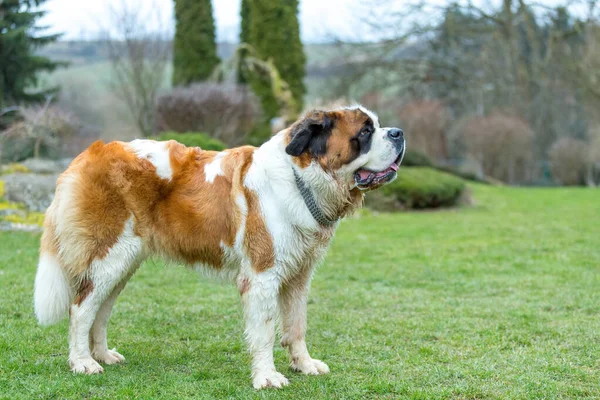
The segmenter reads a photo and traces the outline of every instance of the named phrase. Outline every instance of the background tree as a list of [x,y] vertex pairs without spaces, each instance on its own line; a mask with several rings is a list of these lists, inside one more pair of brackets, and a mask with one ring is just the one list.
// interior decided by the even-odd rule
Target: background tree
[[56,88],[45,90],[35,90],[38,83],[38,73],[44,71],[52,71],[62,64],[34,54],[37,48],[59,39],[60,35],[44,35],[40,33],[45,28],[36,26],[36,21],[46,13],[37,8],[45,2],[45,0],[2,0],[0,4],[0,111],[5,107],[19,103],[39,102],[44,100],[45,96],[55,92]]
[[239,60],[236,73],[237,74],[236,79],[239,84],[245,84],[248,82],[248,78],[246,75],[243,67],[244,61],[247,56],[247,52],[243,44],[249,44],[250,24],[250,0],[242,0],[241,3],[240,15],[241,19],[240,34],[240,44],[242,45],[239,51]]
[[[273,101],[277,110],[277,114],[273,115],[265,115],[263,110],[263,123],[266,122],[275,116],[280,116],[287,120],[294,119],[297,114],[297,105],[288,84],[282,79],[278,70],[271,59],[263,60],[253,47],[246,43],[241,43],[236,50],[230,59],[223,62],[214,70],[211,80],[221,83],[237,84],[243,93],[248,92],[246,82],[251,82],[258,86],[263,96],[260,102],[264,104],[265,100]],[[269,136],[269,132],[254,132],[260,136],[255,139],[263,140]],[[262,125],[268,131],[270,127]],[[264,133],[267,137],[262,137]],[[239,78],[243,78],[242,82]]]
[[169,29],[165,28],[160,16],[157,12],[158,8],[153,6],[149,14],[133,8],[122,2],[120,6],[110,9],[110,26],[105,33],[105,43],[111,68],[111,77],[110,88],[114,95],[123,102],[131,119],[141,135],[149,135],[153,133],[155,121],[156,103],[159,90],[165,86],[166,70],[170,59],[171,49],[169,40],[171,36]]
[[240,43],[249,43],[250,39],[250,12],[251,8],[250,6],[251,0],[241,0],[240,17],[241,17],[240,34]]
[[[306,90],[304,82],[306,59],[300,37],[300,29],[298,19],[298,0],[254,0],[244,2],[242,10],[242,21],[241,40],[250,44],[257,52],[262,59],[267,61],[271,59],[281,77],[289,86],[295,102],[295,111],[300,112],[303,107],[303,100]],[[261,99],[262,107],[266,118],[270,119],[279,115],[280,105],[273,95],[269,84],[263,79],[256,79],[252,78],[250,83],[254,91]]]
[[215,25],[211,0],[175,0],[175,26],[176,30],[174,42],[173,69],[173,85],[188,85],[193,82],[205,81],[219,62],[215,37]]
[[[481,165],[482,170],[513,183],[547,183],[550,177],[548,153],[553,143],[564,136],[591,142],[591,133],[600,123],[600,118],[594,117],[600,103],[600,97],[594,94],[598,78],[597,36],[598,29],[597,0],[565,0],[551,5],[532,0],[504,0],[496,2],[456,1],[436,2],[410,0],[400,3],[393,0],[379,0],[365,3],[373,12],[356,12],[366,30],[371,27],[376,37],[386,36],[376,44],[363,43],[359,46],[352,46],[345,56],[336,56],[335,61],[344,60],[347,73],[336,74],[344,79],[342,96],[361,99],[368,92],[379,93],[381,106],[378,110],[390,124],[423,120],[420,107],[405,107],[429,101],[438,101],[448,106],[450,118],[440,133],[440,141],[446,134],[448,142],[448,158],[438,163],[458,165],[471,158],[484,163],[482,154],[508,154],[509,146],[501,146],[490,140],[481,140],[478,149],[462,146],[456,138],[477,136],[485,139],[487,133],[460,123],[466,121],[475,121],[472,126],[500,130],[517,126],[527,137],[528,153],[519,159],[504,156],[508,163],[506,168],[494,169]],[[532,173],[518,174],[519,165],[527,165]],[[399,27],[382,33],[381,26]],[[581,11],[587,5],[587,15]]]

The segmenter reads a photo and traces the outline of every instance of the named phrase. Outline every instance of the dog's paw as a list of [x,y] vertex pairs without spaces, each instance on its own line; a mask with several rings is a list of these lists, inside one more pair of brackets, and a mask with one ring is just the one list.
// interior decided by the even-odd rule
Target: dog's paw
[[326,374],[330,372],[329,367],[323,362],[319,360],[310,358],[304,358],[300,359],[292,360],[291,368],[296,371],[300,372],[307,375],[319,375]]
[[285,376],[274,370],[261,372],[256,373],[253,379],[253,387],[256,389],[262,389],[267,387],[271,387],[280,388],[289,384],[289,382]]
[[116,351],[116,348],[111,350],[107,350],[103,352],[93,353],[93,358],[99,362],[109,365],[114,364],[120,363],[125,361],[125,357]]
[[71,371],[75,373],[96,374],[103,373],[104,371],[100,364],[92,358],[82,358],[80,359],[70,360],[69,363],[70,363]]

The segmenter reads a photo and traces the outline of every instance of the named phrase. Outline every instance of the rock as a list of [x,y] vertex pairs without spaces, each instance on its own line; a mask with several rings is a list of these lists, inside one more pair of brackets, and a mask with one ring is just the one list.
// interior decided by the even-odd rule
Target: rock
[[40,226],[32,224],[15,223],[4,221],[0,221],[0,231],[15,231],[38,232],[42,232],[42,228]]
[[26,217],[27,213],[23,210],[16,208],[3,208],[1,209],[0,210],[0,219],[1,217],[12,216],[17,216],[22,218]]
[[58,172],[62,172],[61,173],[66,170],[74,159],[72,158],[63,158],[56,161],[60,169]]
[[15,173],[13,174],[5,175],[1,178],[4,183],[4,198],[8,201],[20,203],[24,204],[28,210],[42,212],[49,206],[53,198],[56,186],[56,181],[59,174],[44,175],[29,173]]
[[36,159],[32,158],[24,161],[21,164],[27,168],[31,173],[46,174],[61,173],[67,168],[72,159],[51,160],[47,159]]

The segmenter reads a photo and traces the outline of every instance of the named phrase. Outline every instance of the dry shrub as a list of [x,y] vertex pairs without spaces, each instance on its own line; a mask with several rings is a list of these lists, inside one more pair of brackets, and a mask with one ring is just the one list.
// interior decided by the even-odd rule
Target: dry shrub
[[448,109],[442,102],[435,100],[418,100],[407,104],[398,110],[398,116],[402,122],[402,127],[406,133],[408,145],[413,149],[417,150],[425,154],[433,160],[442,161],[448,159],[448,149],[446,133],[449,124],[451,120]]
[[563,185],[581,185],[585,183],[589,164],[590,166],[590,152],[588,147],[588,143],[582,140],[571,138],[560,138],[552,145],[549,151],[549,156],[550,166],[553,178],[559,183]]
[[[68,110],[85,128],[81,133],[88,138],[75,137],[74,141],[90,140],[90,138],[101,138],[107,140],[129,140],[140,136],[140,132],[134,121],[130,110],[109,90],[105,90],[104,84],[99,84],[97,74],[88,73],[82,74],[65,73],[58,76],[58,83],[61,89],[54,104],[62,110]],[[75,143],[69,142],[74,147]]]
[[146,7],[122,0],[117,6],[108,5],[106,10],[110,18],[103,34],[111,71],[111,79],[109,85],[111,91],[123,104],[127,110],[131,119],[141,134],[148,137],[152,132],[155,119],[156,100],[160,89],[164,87],[167,68],[171,54],[171,40],[172,36],[168,23],[154,1],[145,1]]
[[349,105],[354,104],[346,98],[340,97],[341,98],[330,99],[318,98],[314,99],[311,103],[306,104],[301,114],[303,115],[311,111],[316,109],[321,110],[331,110],[349,106]]
[[[47,105],[43,107],[29,107],[20,109],[21,120],[13,124],[0,134],[0,161],[18,161],[33,157],[42,157],[55,158],[67,155],[72,155],[69,149],[72,142],[78,142],[76,139],[82,130],[79,121],[70,113],[57,107]],[[82,150],[78,148],[75,152]]]
[[486,116],[475,116],[462,121],[455,133],[463,145],[469,156],[480,164],[485,175],[508,183],[525,182],[531,180],[532,168],[532,148],[534,133],[524,119],[509,112],[495,111]]
[[244,87],[227,84],[201,83],[185,87],[176,88],[158,98],[156,114],[158,131],[191,132],[203,132],[226,143],[230,146],[235,146],[246,143],[248,136],[258,121],[260,115],[259,102],[255,95]]
[[589,155],[591,163],[595,165],[600,163],[600,126],[597,126],[589,130],[589,137],[590,141],[589,148]]
[[363,95],[360,99],[360,103],[365,107],[371,110],[375,111],[379,114],[383,109],[389,105],[390,101],[384,98],[383,94],[379,91],[372,91],[374,92],[369,92]]
[[[114,102],[114,97],[101,92],[93,82],[97,77],[91,74],[83,74],[79,75],[66,77],[60,80],[59,84],[61,89],[56,100],[56,106],[63,110],[68,110],[79,121],[86,126],[89,126],[99,130],[104,127],[104,119],[108,119],[109,116],[107,111]],[[110,113],[110,118],[114,118],[114,113]]]
[[590,144],[590,151],[589,153],[590,161],[588,185],[600,185],[600,135],[596,135],[598,136],[593,137]]

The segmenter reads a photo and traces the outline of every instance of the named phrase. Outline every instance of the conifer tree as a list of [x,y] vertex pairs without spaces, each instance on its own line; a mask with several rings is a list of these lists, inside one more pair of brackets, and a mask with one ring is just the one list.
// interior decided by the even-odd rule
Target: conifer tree
[[176,29],[173,53],[173,85],[188,85],[193,82],[203,81],[208,78],[219,63],[215,34],[215,25],[211,0],[175,0],[175,11]]
[[[250,44],[257,52],[263,60],[272,60],[282,79],[288,84],[294,99],[297,113],[303,106],[303,98],[306,91],[303,80],[305,75],[305,68],[306,60],[300,36],[300,28],[298,18],[298,0],[242,0],[242,19],[241,40]],[[253,90],[261,99],[264,113],[271,118],[277,116],[280,106],[273,95],[270,85],[266,84],[264,79],[254,79],[250,82]]]
[[61,35],[42,35],[44,28],[36,26],[36,21],[46,13],[38,9],[46,0],[2,0],[0,4],[0,111],[6,107],[17,104],[41,101],[49,94],[56,92],[56,88],[45,90],[36,90],[39,72],[52,71],[63,64],[38,55],[34,52],[39,48],[58,39]]

